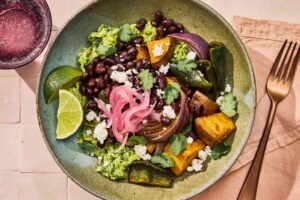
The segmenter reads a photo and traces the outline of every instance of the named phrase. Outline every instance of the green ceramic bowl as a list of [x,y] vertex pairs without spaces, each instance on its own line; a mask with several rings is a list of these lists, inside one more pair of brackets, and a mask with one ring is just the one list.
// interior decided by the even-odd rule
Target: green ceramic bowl
[[[142,199],[146,200],[161,199],[185,199],[193,196],[201,192],[220,179],[233,164],[241,153],[251,131],[255,110],[255,83],[251,64],[244,48],[237,35],[226,21],[212,9],[200,1],[184,0],[119,0],[117,1],[105,0],[94,2],[82,10],[69,21],[60,32],[46,54],[38,88],[37,103],[37,107],[40,126],[46,143],[56,162],[69,177],[83,188],[97,196],[106,199]],[[114,182],[103,177],[95,171],[95,167],[97,160],[84,154],[76,143],[76,138],[72,137],[66,140],[60,141],[56,140],[55,135],[56,123],[57,125],[56,114],[58,106],[57,101],[47,105],[44,100],[43,92],[44,82],[48,73],[60,65],[73,65],[78,67],[76,63],[76,56],[80,49],[88,45],[87,41],[87,37],[90,32],[95,31],[101,23],[117,26],[127,23],[133,23],[138,19],[142,17],[151,19],[153,11],[161,9],[165,15],[172,18],[177,21],[181,22],[190,31],[200,35],[209,42],[215,40],[223,42],[232,54],[232,79],[234,86],[234,92],[238,100],[238,109],[239,115],[236,122],[237,130],[235,134],[231,136],[233,142],[231,152],[226,156],[219,160],[209,162],[208,166],[204,172],[192,174],[192,175],[186,173],[178,178],[175,183],[173,188],[168,189],[153,187],[148,187],[127,183],[127,181],[122,181]]]

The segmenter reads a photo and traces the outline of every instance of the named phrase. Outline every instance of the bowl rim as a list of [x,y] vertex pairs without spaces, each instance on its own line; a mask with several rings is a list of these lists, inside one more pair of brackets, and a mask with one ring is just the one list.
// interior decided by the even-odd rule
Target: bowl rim
[[10,63],[11,62],[5,63],[5,61],[2,65],[0,62],[0,70],[10,70],[20,68],[28,64],[36,59],[43,51],[46,47],[50,39],[52,30],[52,15],[48,4],[46,0],[35,0],[39,5],[39,6],[45,13],[45,20],[47,20],[49,28],[45,27],[46,34],[41,44],[36,46],[33,50],[37,49],[37,51],[33,54],[18,62],[14,62]]
[[[188,199],[193,197],[208,189],[224,176],[230,169],[234,164],[242,153],[251,134],[253,127],[256,111],[257,93],[255,76],[254,75],[253,66],[246,49],[244,45],[236,32],[228,21],[220,14],[214,9],[210,6],[204,2],[200,0],[189,0],[202,6],[209,11],[221,21],[228,29],[233,35],[238,44],[241,48],[244,55],[245,55],[245,59],[249,67],[249,71],[250,77],[253,83],[249,89],[253,94],[253,105],[250,105],[250,108],[253,108],[253,116],[251,116],[250,125],[248,128],[248,133],[245,137],[240,146],[232,156],[233,158],[227,163],[227,167],[220,171],[218,173],[211,181],[204,184],[200,190],[194,190],[182,198]],[[41,117],[40,104],[39,105],[40,88],[41,74],[50,51],[56,40],[60,36],[62,32],[65,28],[77,15],[97,2],[103,0],[92,0],[80,8],[72,15],[68,19],[61,27],[54,37],[51,41],[45,53],[42,63],[41,62],[42,67],[40,75],[38,78],[38,83],[36,87],[36,110],[37,114],[38,122],[41,132],[43,139],[51,155],[56,163],[67,176],[69,178],[78,185],[86,191],[95,196],[99,198],[106,199],[111,199],[111,197],[98,193],[87,187],[80,182],[67,171],[60,162],[58,158],[52,149],[50,143],[47,139],[45,133],[44,128]]]

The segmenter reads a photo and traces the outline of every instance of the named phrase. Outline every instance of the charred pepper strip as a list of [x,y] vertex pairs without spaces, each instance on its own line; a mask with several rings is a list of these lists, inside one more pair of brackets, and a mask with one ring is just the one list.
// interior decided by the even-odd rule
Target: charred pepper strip
[[216,74],[212,65],[210,61],[208,60],[200,60],[199,62],[200,68],[204,70],[206,72],[206,76],[209,82],[212,83],[212,87],[214,91],[213,91],[216,96],[218,93],[218,87]]
[[209,43],[209,56],[215,71],[217,80],[217,84],[219,91],[223,91],[225,88],[226,73],[225,46],[220,42],[213,42]]
[[191,87],[208,91],[211,89],[212,85],[211,83],[207,81],[203,75],[198,71],[196,70],[191,71],[193,72],[185,72],[181,71],[174,66],[171,66],[170,69],[171,73],[179,80],[187,84]]
[[138,161],[131,165],[131,170],[129,174],[129,182],[139,184],[154,186],[161,187],[172,187],[174,176],[172,177],[171,173],[166,170],[160,168],[148,162],[140,161]]

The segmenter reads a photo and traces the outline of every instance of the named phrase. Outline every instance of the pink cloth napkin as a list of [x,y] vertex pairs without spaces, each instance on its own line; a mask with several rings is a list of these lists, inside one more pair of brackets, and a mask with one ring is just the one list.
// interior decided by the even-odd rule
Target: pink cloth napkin
[[[255,120],[252,132],[244,151],[230,171],[219,181],[210,188],[193,199],[205,200],[236,199],[240,189],[246,176],[254,156],[266,122],[267,118],[270,101],[266,92],[266,83],[269,72],[273,62],[276,58],[277,54],[285,39],[300,43],[300,25],[281,22],[261,20],[256,20],[234,16],[233,25],[247,49],[253,65],[256,80],[257,92],[257,103]],[[278,107],[267,148],[261,174],[257,196],[257,200],[300,200],[300,98],[300,69],[298,69],[294,81],[293,86],[287,98]],[[297,67],[300,68],[300,62]]]

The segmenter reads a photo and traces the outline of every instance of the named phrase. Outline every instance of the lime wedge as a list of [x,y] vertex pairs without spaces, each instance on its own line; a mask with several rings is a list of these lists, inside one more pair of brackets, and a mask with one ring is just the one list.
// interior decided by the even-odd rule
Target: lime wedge
[[66,90],[61,89],[60,91],[59,89],[59,104],[57,116],[58,122],[56,131],[57,137],[57,139],[64,139],[74,134],[81,124],[83,119],[83,112],[82,107],[79,101],[73,94]]
[[68,66],[60,66],[49,73],[45,81],[44,88],[44,94],[45,100],[47,103],[51,103],[50,102],[58,97],[58,91],[61,89],[68,89],[74,85],[79,79],[82,73],[83,72],[78,69],[74,67]]

